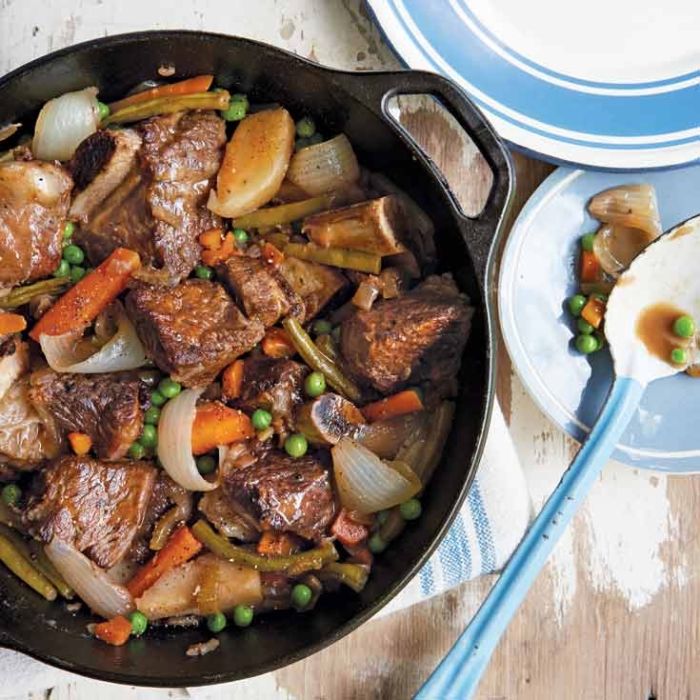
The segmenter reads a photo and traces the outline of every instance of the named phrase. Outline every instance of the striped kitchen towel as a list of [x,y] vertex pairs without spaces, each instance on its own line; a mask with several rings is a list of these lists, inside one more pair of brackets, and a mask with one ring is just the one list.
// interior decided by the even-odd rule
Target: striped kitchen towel
[[[498,570],[506,561],[525,531],[531,515],[531,503],[523,474],[500,408],[495,406],[481,465],[466,501],[449,532],[427,564],[393,601],[376,615],[382,616],[429,598],[472,578]],[[0,649],[0,676],[5,682],[0,685],[0,698],[22,695],[68,684],[78,679],[75,675],[55,669],[16,652]],[[190,696],[199,700],[204,700],[216,689],[219,698],[223,685],[188,690]],[[128,697],[128,691],[124,690],[124,697]]]

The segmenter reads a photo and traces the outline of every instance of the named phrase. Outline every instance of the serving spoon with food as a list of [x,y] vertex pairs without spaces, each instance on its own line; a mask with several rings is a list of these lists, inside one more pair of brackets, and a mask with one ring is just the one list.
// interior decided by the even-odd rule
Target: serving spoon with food
[[599,474],[638,407],[648,383],[685,371],[696,353],[694,319],[700,318],[700,216],[696,216],[663,235],[645,249],[619,278],[610,295],[605,316],[605,332],[613,358],[616,377],[601,413],[575,459],[533,523],[468,627],[415,697],[419,700],[467,699],[472,696],[499,640],[563,532]]

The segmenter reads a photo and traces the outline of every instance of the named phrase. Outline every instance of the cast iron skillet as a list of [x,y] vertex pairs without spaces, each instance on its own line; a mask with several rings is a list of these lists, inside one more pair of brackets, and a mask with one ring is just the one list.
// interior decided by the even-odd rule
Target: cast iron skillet
[[[235,680],[266,672],[298,660],[338,640],[377,612],[415,575],[444,535],[466,494],[481,455],[494,392],[495,355],[491,305],[493,275],[490,254],[509,203],[513,177],[508,153],[488,123],[453,83],[435,75],[416,71],[355,73],[327,69],[276,48],[250,40],[200,32],[164,31],[128,34],[95,40],[50,54],[16,70],[0,80],[0,124],[19,120],[30,126],[41,104],[56,95],[95,84],[103,101],[115,99],[143,80],[157,78],[159,65],[173,64],[177,78],[213,72],[217,84],[249,95],[253,102],[280,102],[296,115],[312,114],[327,135],[343,130],[353,143],[362,164],[385,173],[415,198],[435,222],[441,269],[451,271],[476,308],[473,331],[463,359],[456,420],[441,463],[423,498],[424,513],[378,558],[366,589],[359,595],[347,591],[324,595],[316,609],[308,614],[279,613],[263,616],[247,630],[231,629],[219,635],[221,646],[215,653],[193,659],[185,657],[186,646],[212,636],[202,629],[160,632],[115,649],[92,639],[84,629],[91,618],[87,613],[69,614],[61,603],[46,603],[0,566],[0,644],[72,672],[109,681],[150,686],[192,686]],[[476,143],[494,171],[494,185],[484,212],[476,219],[463,216],[441,174],[385,110],[388,98],[400,93],[429,93],[440,99]]]

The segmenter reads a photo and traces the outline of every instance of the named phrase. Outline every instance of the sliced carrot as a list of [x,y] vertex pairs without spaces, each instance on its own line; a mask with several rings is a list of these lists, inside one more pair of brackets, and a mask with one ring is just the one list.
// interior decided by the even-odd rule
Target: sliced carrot
[[581,317],[596,329],[601,327],[604,317],[606,306],[603,301],[595,297],[591,297],[581,311]]
[[201,246],[206,249],[213,250],[217,249],[222,245],[224,232],[219,228],[211,228],[199,235],[198,240]]
[[163,85],[136,93],[118,101],[114,102],[109,105],[111,112],[115,112],[125,107],[140,103],[141,102],[164,97],[184,95],[208,91],[213,81],[214,75],[200,75],[195,77],[174,83]]
[[243,360],[236,360],[227,367],[222,374],[222,394],[225,399],[235,399],[239,397],[241,393],[245,364]]
[[281,358],[290,357],[297,353],[294,345],[285,330],[279,328],[271,327],[266,332],[261,342],[261,346],[263,353],[269,357],[276,358]]
[[84,455],[88,453],[92,447],[92,440],[90,436],[81,432],[69,432],[67,437],[73,451],[77,455]]
[[0,336],[13,333],[17,333],[23,331],[27,325],[26,320],[23,315],[4,312],[0,312]]
[[351,547],[357,545],[368,537],[369,532],[369,528],[365,525],[353,519],[348,511],[342,507],[331,527],[331,532],[342,545]]
[[267,263],[276,267],[280,265],[284,261],[285,257],[283,253],[275,246],[272,243],[265,241],[261,247],[262,257]]
[[71,331],[80,332],[87,326],[124,290],[131,275],[140,265],[139,255],[134,251],[123,248],[117,248],[93,271],[84,277],[58,299],[40,319],[29,334],[32,339],[39,341],[40,335],[45,334],[52,336],[62,335]]
[[163,547],[143,566],[137,572],[126,586],[134,598],[138,598],[160,578],[164,573],[194,557],[201,550],[202,545],[194,536],[191,531],[186,525],[182,525],[171,535]]
[[413,389],[409,389],[367,405],[360,409],[367,420],[371,422],[388,419],[394,417],[419,411],[424,410],[424,406],[420,397],[417,391]]
[[595,282],[600,280],[600,264],[594,252],[590,251],[581,251],[580,266],[580,282]]
[[214,266],[219,263],[238,253],[235,243],[235,239],[232,233],[230,232],[223,237],[221,244],[218,248],[203,250],[201,257],[203,262],[209,266]]
[[116,646],[121,646],[127,642],[132,632],[132,623],[125,617],[120,615],[95,625],[93,631],[95,636],[106,643]]
[[268,556],[286,556],[298,552],[300,548],[300,540],[294,535],[290,533],[275,531],[264,531],[260,539],[257,544],[257,553]]
[[230,408],[217,401],[214,401],[198,405],[192,427],[192,450],[194,455],[202,455],[214,449],[219,445],[227,445],[234,442],[247,439],[255,435],[250,418],[240,410]]

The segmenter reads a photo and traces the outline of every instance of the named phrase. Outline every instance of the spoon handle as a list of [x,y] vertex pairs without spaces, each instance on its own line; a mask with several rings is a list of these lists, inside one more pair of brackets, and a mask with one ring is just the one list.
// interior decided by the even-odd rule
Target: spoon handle
[[498,642],[569,522],[613,451],[616,444],[632,417],[642,397],[644,386],[634,379],[619,376],[615,381],[597,422],[572,463],[513,554],[479,610],[453,647],[415,696],[415,700],[466,700],[472,696]]

